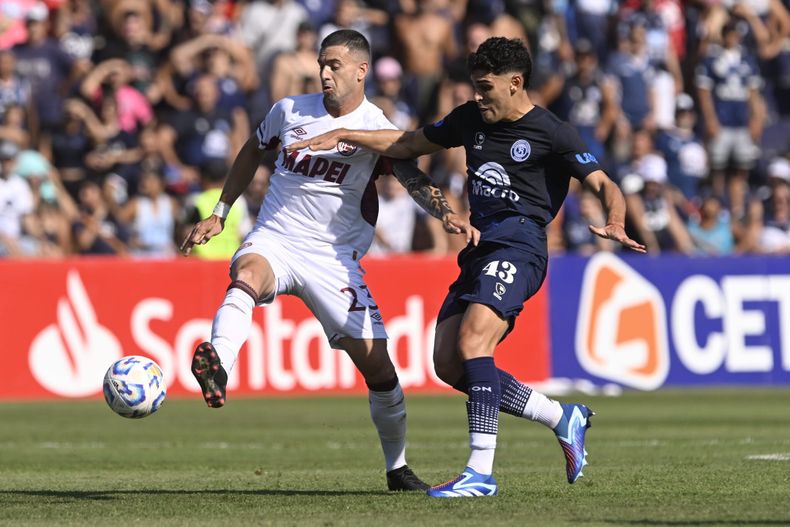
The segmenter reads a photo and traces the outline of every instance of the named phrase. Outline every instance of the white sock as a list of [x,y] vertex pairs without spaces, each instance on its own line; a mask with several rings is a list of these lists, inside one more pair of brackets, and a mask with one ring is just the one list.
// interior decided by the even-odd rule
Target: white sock
[[212,326],[211,342],[217,352],[224,369],[229,374],[235,364],[239,351],[249,335],[252,323],[252,314],[256,303],[249,294],[235,287],[228,290],[222,304],[216,313]]
[[492,475],[494,458],[496,447],[497,435],[475,432],[470,432],[470,442],[471,452],[467,466],[482,475]]
[[524,409],[523,416],[528,419],[545,425],[552,429],[558,425],[563,415],[563,410],[559,402],[553,400],[538,392],[533,390],[528,400]]
[[369,390],[369,397],[371,417],[377,429],[385,458],[386,470],[390,471],[406,465],[405,452],[406,418],[405,400],[403,392],[399,384],[391,391],[375,391]]

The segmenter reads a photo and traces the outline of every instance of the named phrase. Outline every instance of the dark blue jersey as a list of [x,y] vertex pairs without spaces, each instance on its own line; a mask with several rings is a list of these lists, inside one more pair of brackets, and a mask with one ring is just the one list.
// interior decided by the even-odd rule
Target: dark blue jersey
[[424,127],[423,131],[427,139],[446,148],[464,146],[466,153],[471,222],[482,234],[484,240],[507,241],[508,236],[530,228],[522,220],[527,217],[542,230],[555,216],[567,194],[570,176],[582,180],[593,171],[601,169],[596,158],[589,152],[574,128],[543,108],[537,106],[516,121],[488,124],[483,121],[475,102],[469,102],[454,109],[448,116],[434,124]]

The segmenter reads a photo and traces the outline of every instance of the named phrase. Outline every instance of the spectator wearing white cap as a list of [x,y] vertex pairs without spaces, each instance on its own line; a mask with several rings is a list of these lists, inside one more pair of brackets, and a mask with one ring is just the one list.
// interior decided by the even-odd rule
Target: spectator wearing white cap
[[676,210],[666,185],[668,181],[666,160],[656,153],[648,153],[633,164],[633,171],[624,177],[621,184],[627,205],[627,219],[635,228],[650,253],[673,252],[689,253],[693,252],[693,244],[684,223]]

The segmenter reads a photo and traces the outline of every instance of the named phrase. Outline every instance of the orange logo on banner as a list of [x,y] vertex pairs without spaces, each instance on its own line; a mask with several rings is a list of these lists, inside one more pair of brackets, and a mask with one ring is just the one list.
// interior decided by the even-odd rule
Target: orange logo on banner
[[609,253],[599,253],[591,259],[586,268],[583,280],[576,334],[576,354],[582,367],[593,375],[639,389],[650,390],[660,387],[666,379],[669,368],[669,354],[666,331],[666,319],[664,302],[657,288],[617,257]]

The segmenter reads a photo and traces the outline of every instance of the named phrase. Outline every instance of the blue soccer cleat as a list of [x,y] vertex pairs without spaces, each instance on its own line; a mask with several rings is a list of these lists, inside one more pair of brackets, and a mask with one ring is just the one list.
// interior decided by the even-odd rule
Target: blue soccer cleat
[[454,479],[442,484],[432,487],[427,490],[427,494],[432,497],[444,498],[465,497],[472,497],[495,496],[498,489],[496,481],[492,475],[482,475],[467,466],[463,473]]
[[596,414],[583,404],[561,404],[563,411],[563,417],[554,431],[565,455],[567,480],[572,485],[579,477],[583,476],[582,471],[587,464],[587,452],[585,448],[585,436],[587,429],[591,426],[590,417]]

